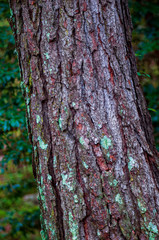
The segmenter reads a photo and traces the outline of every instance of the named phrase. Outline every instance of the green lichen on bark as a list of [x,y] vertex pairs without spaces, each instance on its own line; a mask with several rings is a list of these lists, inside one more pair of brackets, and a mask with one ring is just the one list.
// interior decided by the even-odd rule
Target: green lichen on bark
[[41,139],[40,135],[38,138],[40,148],[43,150],[46,150],[48,146],[48,144],[44,143],[45,142]]
[[71,212],[69,212],[69,223],[70,229],[72,236],[72,240],[78,240],[79,238],[79,229],[78,222],[76,222],[73,218],[73,216]]
[[118,193],[115,198],[115,201],[120,204],[123,204],[123,202],[120,194]]
[[101,139],[101,143],[100,141],[102,147],[107,150],[109,149],[109,148],[112,144],[112,143],[111,139],[106,136],[105,136]]

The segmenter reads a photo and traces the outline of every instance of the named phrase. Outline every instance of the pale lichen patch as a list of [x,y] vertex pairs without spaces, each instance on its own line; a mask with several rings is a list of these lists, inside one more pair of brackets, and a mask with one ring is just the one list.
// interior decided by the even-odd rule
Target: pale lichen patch
[[80,145],[84,145],[85,142],[84,141],[83,137],[80,137],[79,142],[82,144]]
[[75,107],[76,103],[74,102],[72,102],[72,106]]
[[38,114],[36,117],[36,123],[38,124],[40,121],[40,116]]
[[76,193],[74,196],[74,202],[77,203],[78,203],[78,197]]
[[58,122],[60,129],[62,129],[62,119],[60,115]]
[[54,156],[53,161],[53,166],[56,167],[57,165],[57,158],[58,157]]
[[42,240],[48,239],[47,238],[47,237],[44,231],[42,229],[40,232]]
[[158,229],[156,225],[151,222],[150,222],[148,226],[148,230],[151,232],[152,232],[156,234],[158,234]]
[[149,238],[149,240],[156,240],[156,238],[154,234],[152,233],[150,233]]
[[66,174],[62,174],[62,183],[65,187],[66,185],[66,187],[69,191],[73,191],[74,187],[73,188],[73,183],[74,182],[70,181],[70,177],[72,176],[71,172],[69,176],[69,173],[68,175]]
[[115,198],[115,201],[119,203],[119,204],[123,204],[122,198],[121,197],[119,193],[118,193]]
[[97,233],[97,234],[100,238],[101,235],[101,232],[98,228]]
[[86,164],[87,163],[83,161],[82,163],[85,168],[88,169],[90,167]]
[[25,88],[27,93],[29,94],[30,92],[29,87],[27,85]]
[[116,186],[117,186],[118,182],[115,178],[113,181],[113,185]]
[[138,206],[141,212],[144,213],[148,210],[144,207],[144,204],[140,201],[138,199]]
[[112,181],[110,181],[110,186],[115,186],[116,187],[118,183],[119,182],[115,179]]
[[102,128],[102,124],[98,124],[98,128],[101,129]]
[[44,53],[44,55],[45,55],[47,60],[50,58],[49,53]]
[[68,110],[67,107],[64,107],[64,111],[68,114]]
[[133,167],[134,169],[136,162],[133,158],[129,156],[128,159],[129,157],[128,167],[129,171],[131,171]]
[[39,135],[38,139],[39,143],[41,149],[46,150],[48,146],[48,144],[45,144]]
[[79,141],[81,144],[82,145],[87,149],[89,148],[89,144],[88,146],[89,142],[90,141],[86,138],[83,138],[82,135],[79,139]]
[[106,136],[104,136],[101,140],[100,142],[102,147],[107,150],[108,150],[108,149],[112,144],[112,143],[111,139]]
[[50,182],[52,180],[52,176],[49,174],[48,173],[47,178]]
[[46,35],[49,42],[50,37],[50,33],[48,33]]
[[79,235],[78,224],[73,218],[73,216],[71,212],[69,212],[69,221],[70,231],[72,235],[72,240],[79,240]]

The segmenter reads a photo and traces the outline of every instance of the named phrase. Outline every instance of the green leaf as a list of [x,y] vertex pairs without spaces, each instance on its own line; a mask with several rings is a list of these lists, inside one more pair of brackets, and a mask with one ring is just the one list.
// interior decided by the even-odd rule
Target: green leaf
[[141,54],[135,53],[135,56],[143,56]]
[[152,108],[148,108],[149,111],[158,112],[156,110]]
[[141,76],[143,75],[139,72],[137,72],[138,77],[139,76]]
[[144,72],[137,72],[137,75],[140,76],[151,78],[152,77],[148,74]]

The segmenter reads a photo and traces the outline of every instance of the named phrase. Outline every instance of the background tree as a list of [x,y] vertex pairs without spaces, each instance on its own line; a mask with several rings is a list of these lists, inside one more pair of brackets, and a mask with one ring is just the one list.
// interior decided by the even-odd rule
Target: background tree
[[38,182],[43,220],[43,234],[50,239],[111,239],[145,239],[149,238],[154,239],[158,234],[158,201],[158,172],[157,153],[154,145],[150,120],[142,93],[139,86],[136,74],[135,60],[131,46],[130,19],[126,2],[104,1],[100,2],[80,3],[71,1],[62,3],[54,2],[37,3],[33,1],[29,4],[10,1],[13,12],[12,25],[15,35],[23,77],[23,82],[28,110],[28,115],[34,150],[34,171]]

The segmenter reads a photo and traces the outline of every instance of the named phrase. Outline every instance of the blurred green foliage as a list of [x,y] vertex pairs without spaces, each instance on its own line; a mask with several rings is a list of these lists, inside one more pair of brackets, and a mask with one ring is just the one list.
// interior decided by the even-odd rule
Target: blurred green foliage
[[[0,182],[0,240],[6,239],[9,240],[14,240],[18,239],[23,240],[37,240],[41,239],[39,234],[40,230],[40,223],[39,218],[40,212],[38,202],[34,200],[37,199],[36,192],[36,185],[33,177],[31,164],[32,150],[29,142],[26,128],[25,109],[25,105],[20,86],[20,73],[15,48],[15,44],[13,35],[7,19],[10,15],[9,10],[9,6],[7,1],[1,1],[0,4],[0,136],[0,165],[1,169]],[[32,195],[32,199],[30,199]]]
[[9,17],[9,7],[7,1],[5,1],[0,3],[0,66],[0,131],[1,135],[0,142],[0,150],[3,150],[4,157],[2,161],[1,171],[4,171],[5,167],[7,167],[7,162],[12,161],[16,164],[20,164],[20,162],[26,163],[27,162],[31,162],[31,146],[28,140],[28,135],[26,130],[25,109],[25,105],[21,91],[19,82],[20,76],[18,63],[16,55],[14,39],[8,22],[6,17]]
[[136,53],[138,70],[138,75],[147,101],[148,109],[151,115],[154,129],[154,133],[156,144],[157,149],[159,150],[159,94],[159,0],[144,1],[146,0],[129,0],[129,5],[132,18],[133,26],[134,28],[132,38],[133,42],[133,46]]
[[[20,75],[13,36],[7,19],[10,15],[9,10],[9,6],[7,0],[1,0],[0,5],[0,132],[1,136],[0,141],[0,165],[1,169],[0,182],[0,239],[13,240],[17,239],[24,240],[30,239],[35,240],[41,239],[39,234],[40,230],[39,213],[39,208],[36,199],[36,185],[33,177],[31,165],[31,146],[29,142],[26,129],[25,110],[25,105],[20,86]],[[159,9],[158,0],[147,1],[141,0],[129,0],[130,7],[134,29],[133,34],[133,46],[136,53],[138,68],[138,75],[142,85],[146,97],[154,128],[154,132],[157,148],[159,149],[159,66]]]
[[134,48],[141,60],[142,59],[143,59],[146,55],[159,50],[159,4],[158,0],[144,1],[146,0],[129,0],[129,4],[131,12],[133,25],[134,29],[133,36]]
[[40,212],[39,207],[37,204],[37,197],[35,193],[36,186],[34,181],[33,183],[32,173],[32,169],[31,165],[26,167],[20,168],[14,165],[10,161],[9,166],[9,172],[6,171],[1,177],[1,181],[0,190],[0,232],[0,240],[2,240],[5,238],[9,240],[17,239],[24,240],[29,239],[40,240],[39,232],[40,228],[39,216]]

